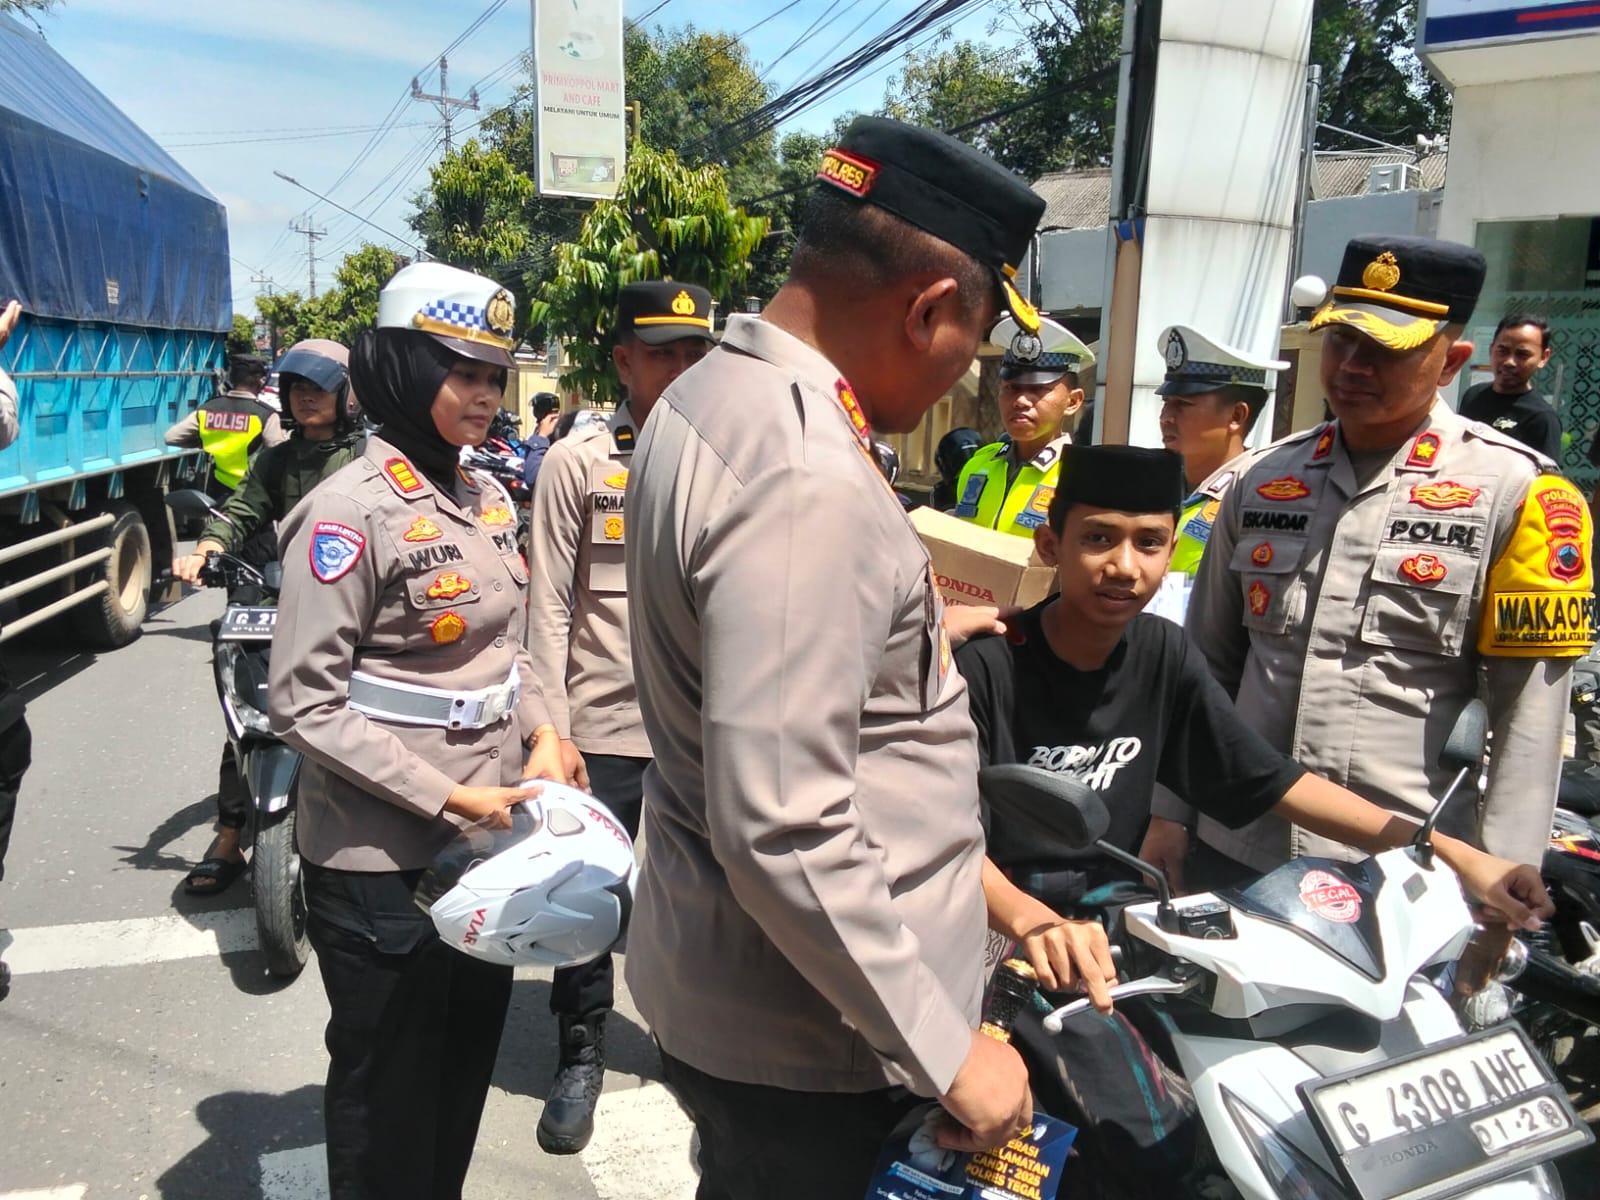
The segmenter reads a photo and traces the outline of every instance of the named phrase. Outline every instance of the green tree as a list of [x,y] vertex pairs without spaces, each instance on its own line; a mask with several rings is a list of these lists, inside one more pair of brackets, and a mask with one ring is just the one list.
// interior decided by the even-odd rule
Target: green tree
[[261,295],[257,297],[257,311],[263,321],[268,325],[272,346],[275,351],[312,335],[308,331],[309,316],[306,311],[306,302],[298,290],[272,295]]
[[767,218],[750,216],[730,203],[725,173],[717,166],[690,168],[673,154],[638,145],[632,153],[615,201],[598,201],[584,219],[576,241],[557,246],[555,277],[543,286],[533,306],[533,320],[563,342],[568,362],[562,383],[600,401],[615,399],[619,388],[610,360],[618,289],[627,282],[668,278],[702,285],[718,297],[739,296],[749,274],[751,256],[768,230]]
[[249,318],[239,313],[233,315],[232,328],[226,339],[226,349],[229,354],[252,354],[256,351],[255,340],[255,325]]
[[[1407,145],[1418,135],[1435,135],[1448,130],[1451,98],[1447,89],[1426,71],[1413,50],[1417,17],[1415,0],[1315,0],[1311,53],[1311,61],[1323,67],[1319,120],[1378,140]],[[1331,132],[1322,136],[1339,142],[1339,135]]]
[[482,146],[473,138],[430,169],[429,205],[412,222],[424,236],[429,253],[440,260],[496,278],[506,265],[523,257],[529,251],[531,236],[526,210],[536,191],[532,177],[516,167],[502,150]]
[[377,318],[378,295],[384,283],[411,260],[386,247],[365,242],[361,247],[347,255],[335,273],[335,286],[305,305],[306,336],[328,338],[349,346],[359,332],[373,327]]
[[[908,53],[901,71],[887,83],[881,115],[940,130],[956,128],[1016,103],[1029,90],[1014,71],[1013,52],[1008,48],[988,47],[963,40],[940,50]],[[972,130],[968,140],[978,148],[1003,160],[1010,148],[1001,135],[1008,127],[1000,122],[988,122]]]

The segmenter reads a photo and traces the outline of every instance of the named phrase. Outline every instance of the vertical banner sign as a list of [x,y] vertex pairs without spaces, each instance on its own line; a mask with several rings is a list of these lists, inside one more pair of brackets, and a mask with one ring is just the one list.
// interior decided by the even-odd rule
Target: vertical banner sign
[[600,198],[615,197],[624,167],[625,145],[622,0],[533,0],[533,52],[537,102],[538,192],[542,195]]

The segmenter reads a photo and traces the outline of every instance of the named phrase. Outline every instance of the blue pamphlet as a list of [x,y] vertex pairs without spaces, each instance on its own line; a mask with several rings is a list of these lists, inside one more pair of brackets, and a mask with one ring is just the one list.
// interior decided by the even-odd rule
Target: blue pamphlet
[[916,1108],[898,1124],[884,1146],[865,1200],[1052,1200],[1056,1197],[1064,1164],[1078,1129],[1046,1114],[1036,1113],[1030,1128],[998,1150],[969,1154],[942,1149],[936,1142],[940,1125],[948,1119],[939,1105],[932,1103]]

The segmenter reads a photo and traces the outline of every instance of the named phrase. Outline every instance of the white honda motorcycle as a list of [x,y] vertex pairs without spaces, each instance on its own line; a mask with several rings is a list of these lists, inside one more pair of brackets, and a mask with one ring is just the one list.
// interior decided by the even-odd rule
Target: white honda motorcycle
[[[1510,1022],[1468,1035],[1433,979],[1456,959],[1475,928],[1457,877],[1432,851],[1431,831],[1448,798],[1481,761],[1486,715],[1475,701],[1458,722],[1444,754],[1457,779],[1411,845],[1350,864],[1310,858],[1290,862],[1246,888],[1172,899],[1159,870],[1100,840],[1109,820],[1100,797],[1069,778],[1018,764],[984,769],[979,785],[998,816],[1049,844],[1096,848],[1160,881],[1160,900],[1123,910],[1125,958],[1144,974],[1111,989],[1115,1001],[1145,996],[1169,1017],[1178,1064],[1193,1088],[1212,1158],[1208,1195],[1247,1200],[1549,1200],[1563,1195],[1550,1161],[1594,1139],[1520,1028]],[[1088,1000],[1054,1010],[1043,1023],[1052,1034]]]

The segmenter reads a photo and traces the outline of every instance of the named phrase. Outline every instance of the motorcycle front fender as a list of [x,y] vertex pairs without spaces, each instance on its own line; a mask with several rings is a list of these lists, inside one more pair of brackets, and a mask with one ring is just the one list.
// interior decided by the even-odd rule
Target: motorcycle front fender
[[280,743],[269,743],[252,749],[246,753],[243,773],[257,812],[274,815],[289,806],[291,793],[301,762],[300,752]]

